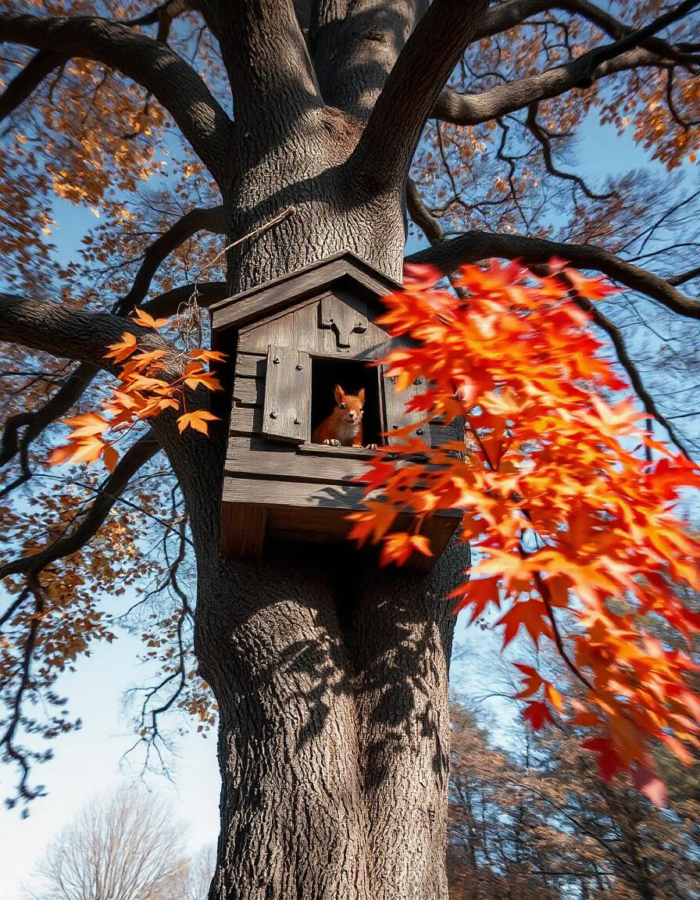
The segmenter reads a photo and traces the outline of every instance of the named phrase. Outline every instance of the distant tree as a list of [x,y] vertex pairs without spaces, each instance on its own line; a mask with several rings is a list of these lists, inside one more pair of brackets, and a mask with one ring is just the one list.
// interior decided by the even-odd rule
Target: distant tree
[[657,810],[633,788],[630,780],[622,777],[606,784],[589,756],[580,752],[579,739],[574,730],[554,729],[544,732],[519,731],[508,739],[508,751],[496,748],[472,711],[459,704],[453,705],[452,771],[448,861],[452,900],[561,900],[607,900],[689,900],[696,897],[700,865],[700,834],[696,823],[700,820],[700,781],[697,772],[680,764],[670,752],[657,760],[671,798],[668,810]]
[[214,874],[216,866],[216,844],[209,844],[200,848],[193,856],[189,868],[189,876],[186,900],[207,900],[209,890]]
[[169,804],[153,795],[144,795],[128,789],[121,789],[112,795],[94,800],[84,807],[50,844],[35,870],[36,884],[26,889],[26,896],[32,900],[189,900],[206,894],[188,894],[189,869],[181,823],[177,822]]

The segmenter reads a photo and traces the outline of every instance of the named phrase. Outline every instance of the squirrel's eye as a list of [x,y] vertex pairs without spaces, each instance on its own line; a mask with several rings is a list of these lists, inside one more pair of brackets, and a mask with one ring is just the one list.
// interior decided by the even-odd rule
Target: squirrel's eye
[[340,409],[345,409],[347,408],[347,404],[345,403],[340,403],[339,406]]

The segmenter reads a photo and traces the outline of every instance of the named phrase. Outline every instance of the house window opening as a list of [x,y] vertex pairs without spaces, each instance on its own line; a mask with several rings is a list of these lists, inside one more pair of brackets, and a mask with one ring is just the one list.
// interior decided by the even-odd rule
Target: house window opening
[[380,368],[373,366],[369,366],[361,361],[319,357],[312,360],[311,432],[332,413],[335,408],[334,389],[336,384],[340,385],[346,394],[357,395],[362,387],[365,391],[365,400],[363,414],[363,445],[383,443],[379,395]]

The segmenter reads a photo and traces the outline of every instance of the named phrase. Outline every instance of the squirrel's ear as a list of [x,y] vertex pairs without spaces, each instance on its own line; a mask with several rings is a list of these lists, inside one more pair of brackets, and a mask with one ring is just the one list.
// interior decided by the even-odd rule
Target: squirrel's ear
[[345,401],[345,393],[340,385],[336,384],[334,391],[335,399],[338,404]]
[[365,389],[361,388],[358,393],[358,398],[360,401],[360,403],[364,405],[365,399]]

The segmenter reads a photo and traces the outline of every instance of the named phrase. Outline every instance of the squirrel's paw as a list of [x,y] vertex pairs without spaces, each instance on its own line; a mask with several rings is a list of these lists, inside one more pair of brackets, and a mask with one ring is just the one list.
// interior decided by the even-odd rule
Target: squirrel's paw
[[371,443],[364,446],[364,449],[369,450],[375,450],[375,452],[378,448],[376,443]]
[[326,445],[329,445],[335,447],[339,447],[341,446],[341,442],[337,439],[327,439],[322,442]]

